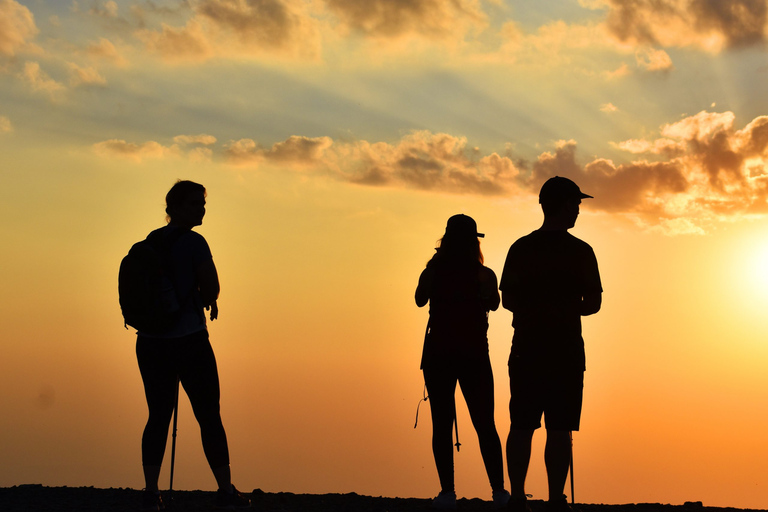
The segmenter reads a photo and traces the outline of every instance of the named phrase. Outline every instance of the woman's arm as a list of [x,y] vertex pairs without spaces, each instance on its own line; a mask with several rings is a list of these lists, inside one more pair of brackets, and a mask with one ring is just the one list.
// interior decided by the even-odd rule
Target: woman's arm
[[489,268],[485,267],[481,267],[479,276],[480,286],[480,300],[487,311],[495,311],[499,305],[501,300],[498,289],[497,278],[494,272]]
[[434,276],[434,271],[432,267],[428,267],[421,273],[415,295],[415,300],[418,307],[422,307],[428,303],[431,293]]

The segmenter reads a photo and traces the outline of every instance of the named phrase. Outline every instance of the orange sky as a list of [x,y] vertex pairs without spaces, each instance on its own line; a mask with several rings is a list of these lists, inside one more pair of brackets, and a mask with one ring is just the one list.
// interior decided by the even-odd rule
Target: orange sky
[[[131,332],[124,329],[117,301],[117,267],[130,245],[164,222],[163,196],[178,177],[202,182],[208,189],[208,214],[199,230],[211,245],[222,283],[219,318],[210,328],[222,381],[222,411],[230,442],[235,484],[247,490],[430,497],[439,490],[431,453],[429,408],[423,406],[417,430],[412,425],[424,382],[418,368],[427,311],[414,305],[416,282],[450,216],[461,211],[477,219],[487,264],[500,276],[508,245],[541,224],[536,192],[547,176],[568,175],[596,198],[585,202],[574,232],[596,251],[605,290],[603,311],[584,320],[588,367],[582,429],[575,437],[576,500],[587,503],[704,501],[704,505],[765,508],[768,390],[765,310],[768,305],[768,213],[766,180],[768,105],[763,91],[765,24],[764,2],[695,3],[684,0],[624,3],[607,0],[558,0],[544,9],[536,2],[477,1],[369,2],[377,11],[348,0],[272,0],[276,19],[249,1],[47,2],[0,0],[0,236],[2,355],[0,365],[0,486],[27,484],[142,488],[139,446],[146,410]],[[214,489],[189,404],[182,398],[175,487]],[[475,437],[462,401],[458,419],[463,450],[455,458],[459,496],[491,498]],[[491,314],[489,338],[496,381],[496,426],[506,436],[511,312]],[[539,499],[546,495],[542,433],[538,433],[527,490]]]

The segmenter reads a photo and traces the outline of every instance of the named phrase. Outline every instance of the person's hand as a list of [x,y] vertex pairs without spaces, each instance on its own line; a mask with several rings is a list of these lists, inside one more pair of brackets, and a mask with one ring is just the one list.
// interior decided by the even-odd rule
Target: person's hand
[[217,319],[218,317],[218,308],[217,303],[215,300],[213,303],[205,308],[206,310],[210,310],[210,320],[212,321]]

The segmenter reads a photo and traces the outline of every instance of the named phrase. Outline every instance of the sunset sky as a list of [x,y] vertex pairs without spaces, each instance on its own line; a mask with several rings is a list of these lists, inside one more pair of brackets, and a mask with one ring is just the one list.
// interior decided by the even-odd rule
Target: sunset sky
[[[589,194],[573,234],[593,245],[604,285],[603,310],[584,320],[587,366],[582,430],[574,435],[577,503],[702,502],[709,506],[768,508],[768,120],[768,2],[764,0],[0,0],[0,279],[4,292],[0,301],[0,486],[27,484],[143,488],[139,442],[147,414],[131,330],[124,329],[117,296],[117,266],[132,244],[164,223],[164,195],[177,179],[192,179],[208,188],[208,214],[199,230],[211,246],[222,284],[219,319],[209,326],[221,376],[223,417],[231,448],[234,483],[242,490],[306,493],[355,492],[372,496],[432,497],[440,490],[430,448],[429,404],[422,405],[418,428],[412,428],[424,381],[418,368],[428,308],[417,309],[413,296],[419,275],[452,214],[465,213],[477,219],[487,265],[500,275],[509,244],[541,225],[538,189],[550,175],[568,176]],[[189,403],[182,399],[174,487],[215,490]],[[461,451],[456,456],[457,495],[490,499],[490,490],[463,399],[458,401]],[[496,386],[496,417],[499,434],[506,438],[511,312],[491,313],[489,336]],[[537,499],[546,498],[542,432],[537,432],[527,489]],[[168,455],[160,485],[167,487]]]

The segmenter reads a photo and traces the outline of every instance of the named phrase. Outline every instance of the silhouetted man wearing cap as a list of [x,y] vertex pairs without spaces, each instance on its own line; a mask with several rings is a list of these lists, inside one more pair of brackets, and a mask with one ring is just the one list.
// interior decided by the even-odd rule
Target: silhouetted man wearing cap
[[530,458],[533,432],[540,427],[543,414],[547,431],[545,455],[549,489],[548,512],[566,511],[570,508],[563,493],[571,458],[571,431],[579,430],[585,365],[584,344],[581,334],[581,317],[598,312],[601,306],[602,288],[596,259],[592,247],[567,232],[575,225],[582,199],[593,197],[583,193],[573,181],[562,177],[553,177],[542,185],[539,198],[545,220],[539,229],[517,240],[508,252],[500,283],[503,307],[513,312],[514,333],[509,363],[511,397],[510,402],[511,429],[507,442],[507,459],[512,495],[508,508],[516,512],[528,511],[524,486]]

